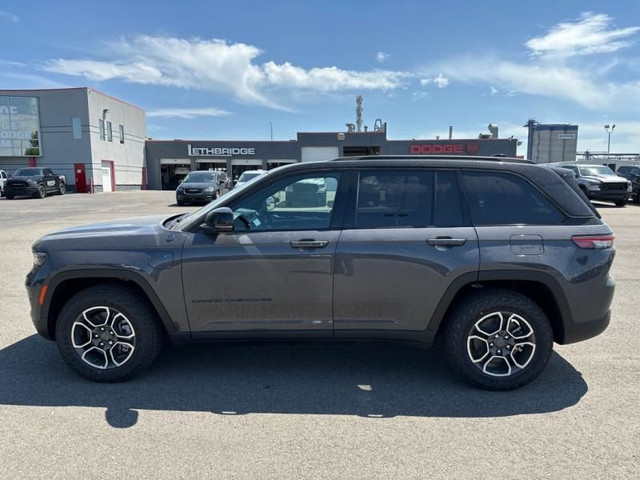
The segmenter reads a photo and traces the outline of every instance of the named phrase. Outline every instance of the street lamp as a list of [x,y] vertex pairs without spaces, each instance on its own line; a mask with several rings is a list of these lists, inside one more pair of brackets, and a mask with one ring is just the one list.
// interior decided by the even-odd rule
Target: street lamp
[[607,159],[609,159],[610,153],[610,144],[611,134],[617,125],[613,124],[611,125],[607,124],[605,125],[604,126],[606,133],[607,131],[608,137],[607,155]]

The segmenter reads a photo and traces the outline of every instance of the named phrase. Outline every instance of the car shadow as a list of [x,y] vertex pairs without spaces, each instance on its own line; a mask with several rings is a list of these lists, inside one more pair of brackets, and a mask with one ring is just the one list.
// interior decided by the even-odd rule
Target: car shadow
[[390,344],[221,344],[192,344],[167,349],[152,368],[131,381],[117,384],[96,384],[80,378],[63,364],[54,344],[34,335],[0,350],[0,405],[45,406],[77,406],[106,408],[105,417],[111,427],[126,428],[136,424],[139,410],[156,410],[206,412],[222,415],[238,415],[254,413],[354,415],[373,418],[403,416],[434,417],[498,417],[558,411],[577,404],[589,389],[580,373],[555,352],[546,370],[535,382],[518,390],[509,392],[488,392],[471,387],[452,373],[444,362],[444,353],[439,347],[428,350]]

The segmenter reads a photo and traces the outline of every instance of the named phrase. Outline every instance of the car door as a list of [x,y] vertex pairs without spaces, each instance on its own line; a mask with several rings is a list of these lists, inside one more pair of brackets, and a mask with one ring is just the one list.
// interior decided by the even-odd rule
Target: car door
[[43,169],[43,180],[45,187],[46,191],[49,192],[55,191],[57,189],[55,177],[51,169],[47,168]]
[[419,331],[429,336],[428,325],[447,289],[455,279],[465,275],[474,280],[479,267],[478,241],[475,231],[463,214],[462,203],[458,188],[458,174],[457,170],[419,169],[375,170],[357,171],[355,193],[345,214],[344,228],[338,244],[334,279],[335,289],[335,338],[359,337],[419,338]]
[[333,262],[340,232],[340,193],[323,191],[321,187],[330,181],[340,183],[340,173],[320,172],[292,176],[267,182],[258,191],[254,190],[229,205],[234,211],[234,232],[213,234],[200,230],[193,233],[183,249],[183,283],[190,324],[194,337],[220,337],[247,336],[284,337],[291,335],[313,338],[328,338],[332,337],[333,305]]

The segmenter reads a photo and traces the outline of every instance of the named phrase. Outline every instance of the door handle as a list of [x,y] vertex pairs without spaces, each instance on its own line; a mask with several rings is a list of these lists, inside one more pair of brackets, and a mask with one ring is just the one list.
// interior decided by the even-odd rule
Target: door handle
[[427,244],[431,246],[450,247],[457,246],[461,246],[465,244],[467,240],[465,239],[446,237],[435,237],[437,238],[427,239]]
[[322,240],[302,239],[304,240],[292,241],[291,240],[290,244],[292,248],[305,248],[310,249],[323,248],[327,246],[329,242]]

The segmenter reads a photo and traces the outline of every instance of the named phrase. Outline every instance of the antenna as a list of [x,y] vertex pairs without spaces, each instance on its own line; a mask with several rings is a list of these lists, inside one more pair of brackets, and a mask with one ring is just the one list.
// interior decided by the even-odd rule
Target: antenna
[[363,98],[360,94],[356,98],[356,120],[357,132],[361,132],[362,122],[362,114],[363,110],[362,106],[363,102]]

